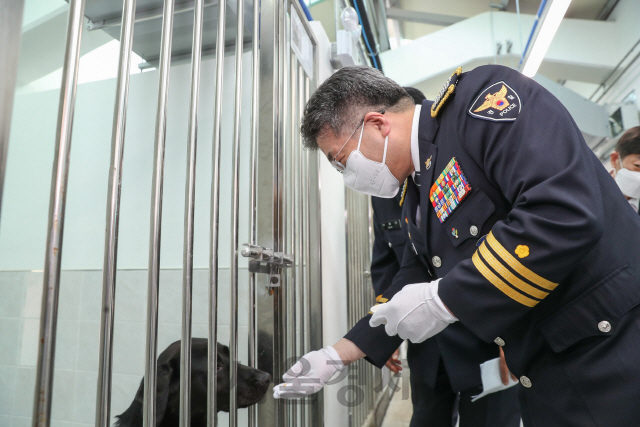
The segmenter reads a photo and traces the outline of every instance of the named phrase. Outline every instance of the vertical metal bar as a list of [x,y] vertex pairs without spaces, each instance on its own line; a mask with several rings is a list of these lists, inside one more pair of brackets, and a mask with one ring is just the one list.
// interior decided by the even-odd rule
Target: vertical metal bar
[[[291,241],[291,245],[295,260],[292,270],[292,275],[295,285],[295,297],[294,302],[295,312],[293,334],[295,341],[293,357],[296,358],[302,355],[301,350],[301,340],[297,338],[305,335],[301,325],[302,302],[301,295],[301,290],[302,286],[299,265],[301,258],[301,250],[300,239],[302,219],[300,205],[301,205],[300,190],[300,147],[297,129],[298,119],[298,94],[298,64],[296,60],[295,54],[291,51],[291,115],[290,119],[291,133],[291,151],[292,175],[290,183],[292,187],[291,214],[293,221]],[[303,415],[305,401],[296,402],[295,408],[300,407],[300,415]],[[296,426],[300,426],[301,423],[296,413]]]
[[231,253],[231,290],[230,325],[231,329],[230,344],[230,419],[230,427],[237,427],[237,393],[238,331],[238,250],[239,206],[240,152],[242,97],[242,63],[244,27],[244,0],[237,0],[237,25],[235,59],[235,74],[234,129],[232,175],[233,186],[232,193],[232,230]]
[[192,295],[193,273],[194,221],[195,193],[197,142],[199,96],[202,46],[204,0],[195,0],[192,48],[189,129],[187,148],[187,165],[185,191],[185,214],[183,260],[182,325],[181,336],[180,381],[180,400],[179,421],[180,427],[189,427],[191,423],[191,366],[192,332]]
[[104,260],[103,267],[103,279],[99,363],[96,403],[96,427],[108,427],[110,423],[110,411],[112,372],[113,342],[113,333],[115,302],[118,239],[122,169],[130,69],[130,62],[134,30],[136,6],[136,0],[125,0],[123,4],[122,21],[120,39],[120,51],[116,97],[113,120],[111,162],[109,173],[109,188],[107,204]]
[[[302,203],[302,149],[299,132],[297,127],[300,120],[300,77],[299,75],[300,65],[293,55],[293,64],[295,64],[295,72],[292,66],[292,139],[294,170],[293,182],[294,188],[294,217],[296,221],[294,244],[296,284],[298,288],[296,292],[297,296],[296,304],[298,308],[297,312],[296,327],[296,336],[301,337],[297,344],[296,351],[296,356],[300,356],[304,354],[304,341],[307,331],[304,327],[304,297],[303,293],[304,285],[304,280],[302,272],[303,251],[302,234],[304,227],[304,223]],[[305,426],[306,407],[306,402],[302,401],[300,405],[300,426]]]
[[[282,16],[285,2],[278,0],[273,1],[275,37],[274,42],[274,118],[274,153],[274,165],[273,176],[274,180],[273,231],[273,244],[276,251],[282,251],[282,162],[281,158],[282,154],[282,94],[284,82],[282,79],[283,71],[282,59],[284,54],[283,21]],[[287,368],[284,364],[287,357],[286,348],[286,338],[282,332],[284,321],[284,303],[286,299],[286,289],[283,285],[274,292],[274,335],[278,335],[279,354],[284,356],[277,363],[280,368],[276,376],[280,377]],[[278,412],[281,425],[288,426],[288,418],[286,413],[287,403],[281,399],[278,403]]]
[[[258,154],[257,150],[259,126],[259,84],[260,52],[260,0],[253,0],[253,25],[252,48],[252,81],[251,118],[252,122],[251,127],[251,167],[250,200],[250,240],[252,245],[257,245],[257,240],[256,236],[257,230],[256,212],[257,208],[256,182],[257,178],[257,160]],[[253,368],[257,368],[257,352],[256,313],[257,309],[256,302],[256,278],[255,273],[250,273],[249,306],[249,325],[248,329],[249,341],[248,346],[249,366]],[[255,427],[257,420],[257,407],[253,405],[248,408],[248,423],[249,427]]]
[[159,88],[154,147],[154,160],[150,225],[148,279],[147,312],[146,358],[145,363],[143,420],[143,427],[156,427],[157,342],[158,303],[162,210],[163,176],[164,172],[164,153],[166,134],[167,108],[169,85],[174,5],[174,0],[165,0],[163,13],[159,79]]
[[[287,242],[291,254],[295,254],[295,228],[298,222],[295,216],[295,150],[293,145],[295,128],[294,109],[294,103],[295,95],[292,69],[296,57],[290,47],[290,38],[287,32],[288,47],[286,51],[286,67],[287,95],[286,99],[288,106],[285,115],[288,127],[286,140],[288,155],[288,178],[286,182],[287,188],[288,207],[289,207],[287,215],[289,219]],[[289,314],[290,320],[290,351],[289,358],[294,359],[297,354],[297,337],[296,333],[297,317],[297,290],[298,282],[296,279],[295,268],[287,269],[287,274],[290,279],[289,307],[292,309]],[[298,400],[291,400],[291,417],[293,426],[298,426],[297,415]]]
[[21,29],[24,5],[24,0],[0,0],[0,56],[1,60],[0,65],[0,99],[0,215],[2,206],[4,180],[9,143],[11,119],[17,74],[20,49]]
[[[305,152],[303,148],[300,134],[296,126],[298,154],[299,174],[297,178],[299,196],[298,200],[300,220],[300,229],[298,243],[300,255],[299,266],[299,270],[301,290],[301,346],[300,355],[305,354],[311,350],[309,344],[311,330],[307,318],[309,311],[309,297],[307,287],[308,283],[305,271],[305,264],[307,263],[306,246],[309,242],[306,237],[309,220],[307,214],[308,203],[303,202],[304,195],[311,189],[305,188],[305,181],[304,177],[307,172],[305,168]],[[298,63],[297,72],[298,100],[296,124],[300,122],[303,112],[305,100],[304,87],[304,72],[300,63]],[[306,427],[309,423],[307,418],[310,413],[307,409],[307,405],[301,405],[301,411],[302,425]]]
[[41,316],[33,418],[33,426],[49,426],[51,410],[53,382],[57,316],[64,221],[71,140],[79,64],[80,48],[84,15],[85,0],[70,0],[70,7],[57,124],[55,153],[53,167],[45,259]]
[[[345,222],[346,244],[347,272],[347,288],[346,292],[347,296],[347,317],[349,326],[353,324],[353,270],[355,266],[353,258],[353,251],[351,219],[352,214],[351,203],[352,197],[350,189],[345,188]],[[354,412],[351,406],[348,411],[349,415],[349,426],[354,427],[355,425],[353,412]],[[353,375],[348,375],[348,384],[351,388],[353,381]],[[355,364],[350,366],[350,371],[355,368]]]
[[219,1],[218,6],[218,23],[216,43],[216,67],[214,117],[212,165],[211,206],[209,276],[209,323],[208,346],[208,418],[207,425],[213,427],[217,426],[217,400],[216,396],[217,382],[217,331],[218,281],[219,211],[220,186],[221,138],[221,124],[223,88],[224,55],[225,41],[226,1]]

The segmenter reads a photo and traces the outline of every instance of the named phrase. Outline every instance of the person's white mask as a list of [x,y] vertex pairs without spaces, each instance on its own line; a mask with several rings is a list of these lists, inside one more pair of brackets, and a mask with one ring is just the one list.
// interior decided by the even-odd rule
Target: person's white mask
[[384,152],[382,162],[376,162],[365,157],[360,150],[360,147],[364,129],[364,124],[363,124],[357,148],[350,154],[347,160],[343,175],[345,185],[355,191],[369,195],[384,198],[394,198],[400,189],[400,183],[393,175],[385,163],[388,144],[388,135],[385,139]]
[[621,168],[616,174],[615,180],[619,187],[621,191],[626,197],[635,198],[640,198],[640,172],[632,171],[625,168]]

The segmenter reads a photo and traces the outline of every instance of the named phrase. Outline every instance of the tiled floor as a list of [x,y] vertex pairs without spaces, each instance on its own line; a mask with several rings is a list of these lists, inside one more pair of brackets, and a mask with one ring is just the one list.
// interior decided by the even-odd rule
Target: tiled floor
[[397,392],[393,396],[388,408],[383,422],[381,427],[408,427],[410,423],[413,411],[411,399],[405,399],[403,400],[401,392]]

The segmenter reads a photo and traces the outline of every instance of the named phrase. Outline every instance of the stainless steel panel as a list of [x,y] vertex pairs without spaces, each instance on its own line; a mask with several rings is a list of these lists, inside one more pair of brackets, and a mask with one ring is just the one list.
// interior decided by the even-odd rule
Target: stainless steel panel
[[70,149],[75,103],[84,7],[84,0],[71,0],[64,60],[57,124],[55,152],[53,168],[45,260],[36,381],[32,422],[34,426],[49,426],[51,412],[57,316],[62,248],[63,228],[64,224]]

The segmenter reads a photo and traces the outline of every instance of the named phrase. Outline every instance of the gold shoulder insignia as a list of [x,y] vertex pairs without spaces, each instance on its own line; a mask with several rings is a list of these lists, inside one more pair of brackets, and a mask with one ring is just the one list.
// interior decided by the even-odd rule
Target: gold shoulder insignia
[[399,203],[399,206],[402,206],[404,202],[408,185],[407,180],[409,178],[405,179],[405,180],[402,192],[401,199]]
[[435,118],[438,114],[441,108],[455,89],[458,79],[462,72],[461,67],[458,67],[455,71],[449,78],[440,92],[433,103],[431,109],[431,117]]

